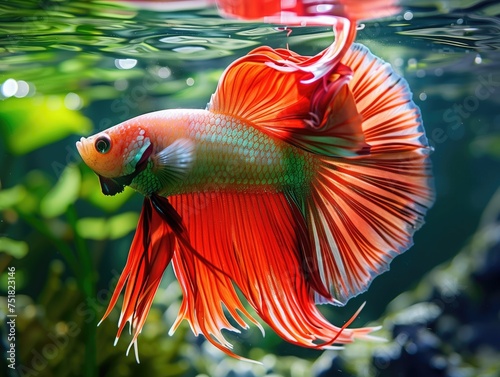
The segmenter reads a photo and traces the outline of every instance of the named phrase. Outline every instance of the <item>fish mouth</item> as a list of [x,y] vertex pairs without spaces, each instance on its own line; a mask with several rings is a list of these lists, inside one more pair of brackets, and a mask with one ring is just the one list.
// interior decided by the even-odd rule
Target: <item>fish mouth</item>
[[87,139],[83,137],[81,137],[80,141],[77,141],[76,143],[76,147],[81,157],[84,150],[84,141]]

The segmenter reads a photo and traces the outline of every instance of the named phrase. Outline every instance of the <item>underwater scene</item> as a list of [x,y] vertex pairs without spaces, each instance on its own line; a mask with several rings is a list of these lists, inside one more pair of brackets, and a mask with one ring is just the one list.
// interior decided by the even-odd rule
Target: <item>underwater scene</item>
[[[0,376],[60,377],[65,376],[205,376],[486,377],[500,376],[500,5],[498,1],[459,0],[281,2],[281,7],[321,2],[315,9],[334,16],[268,18],[265,9],[278,1],[184,1],[47,1],[15,0],[0,3]],[[239,13],[240,2],[254,5],[251,15]]]

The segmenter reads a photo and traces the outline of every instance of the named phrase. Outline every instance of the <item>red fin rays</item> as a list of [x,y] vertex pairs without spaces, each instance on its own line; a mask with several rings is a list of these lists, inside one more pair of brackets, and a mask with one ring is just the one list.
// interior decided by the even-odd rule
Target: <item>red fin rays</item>
[[396,75],[388,64],[377,58],[361,45],[354,45],[341,62],[350,67],[354,74],[348,85],[363,120],[362,127],[366,142],[370,145],[370,153],[364,156],[336,159],[322,158],[320,168],[308,201],[308,224],[316,253],[317,268],[322,280],[336,298],[343,302],[367,289],[374,277],[387,269],[391,259],[411,247],[413,234],[423,222],[423,216],[433,201],[433,196],[429,158],[430,148],[424,133],[419,111],[411,99],[411,94],[404,80]]
[[239,331],[226,319],[228,314],[243,328],[247,327],[242,315],[257,324],[241,303],[235,290],[236,286],[261,318],[282,337],[291,343],[312,348],[324,348],[333,342],[344,343],[350,342],[356,337],[367,336],[373,329],[343,329],[330,325],[317,309],[314,302],[314,290],[303,271],[303,248],[310,247],[303,217],[297,208],[288,201],[284,194],[216,193],[180,194],[171,198],[172,204],[182,216],[191,237],[191,245],[215,268],[211,268],[198,258],[181,247],[173,256],[174,270],[181,284],[184,296],[178,319],[172,330],[176,328],[182,319],[188,320],[195,334],[203,333],[211,343],[228,354],[237,357],[231,350],[232,346],[224,337],[221,330]]
[[304,83],[310,83],[318,81],[332,73],[332,70],[336,68],[341,59],[354,41],[356,34],[356,23],[352,22],[348,19],[339,17],[332,20],[335,36],[335,40],[330,46],[320,53],[312,57],[303,57],[298,61],[279,60],[277,63],[268,63],[269,66],[274,68],[283,72],[293,72],[297,71],[308,72],[312,74],[311,78],[301,81]]
[[225,72],[208,106],[208,110],[240,118],[272,137],[276,137],[309,152],[329,156],[353,156],[366,154],[369,149],[361,129],[361,120],[351,93],[346,87],[353,73],[346,65],[339,62],[354,37],[347,20],[339,21],[337,39],[331,46],[314,57],[305,57],[284,49],[274,50],[268,47],[260,47],[234,62]]
[[256,313],[284,339],[296,345],[320,349],[329,347],[333,343],[348,343],[357,338],[373,338],[368,334],[378,328],[346,329],[353,318],[341,328],[331,325],[315,307],[314,293],[330,296],[321,283],[308,278],[304,272],[304,264],[310,248],[306,227],[302,214],[285,195],[276,193],[258,194],[217,192],[185,194],[171,197],[171,205],[165,197],[145,198],[138,229],[135,235],[127,262],[103,319],[109,315],[124,287],[125,292],[117,336],[117,341],[128,321],[131,327],[132,342],[138,360],[137,338],[144,324],[163,273],[171,259],[184,296],[177,319],[169,333],[173,333],[183,319],[187,319],[195,335],[202,334],[215,346],[230,356],[243,359],[232,351],[232,346],[224,337],[222,330],[241,331],[228,320],[233,319],[240,328],[248,328],[245,317],[264,331],[259,323],[247,310],[238,296],[237,289],[242,293]]
[[125,267],[120,277],[107,309],[101,321],[107,317],[115,305],[120,293],[126,285],[120,318],[118,325],[117,341],[120,336],[127,322],[129,322],[133,338],[131,343],[134,347],[136,357],[138,361],[137,338],[145,322],[163,274],[173,255],[175,238],[170,226],[162,218],[158,211],[154,209],[150,199],[145,198],[139,221],[138,227],[133,240]]
[[[287,50],[261,47],[235,62],[226,70],[208,107],[212,113],[229,115],[273,138],[282,140],[309,153],[311,183],[284,184],[271,190],[233,191],[228,188],[175,195],[168,199],[156,195],[146,198],[127,262],[104,318],[108,315],[126,285],[118,332],[119,337],[126,323],[130,322],[136,354],[137,337],[144,323],[164,271],[171,259],[183,293],[183,301],[171,332],[175,330],[183,319],[187,320],[195,334],[203,334],[214,346],[238,359],[221,330],[237,331],[248,327],[247,320],[260,327],[239,298],[243,295],[256,313],[284,339],[300,346],[323,349],[334,343],[347,343],[358,337],[368,337],[373,328],[350,329],[335,327],[326,320],[315,305],[315,301],[341,304],[367,289],[374,277],[387,269],[391,259],[411,247],[413,234],[423,222],[423,217],[433,201],[428,144],[421,121],[420,113],[404,80],[395,74],[388,64],[373,56],[364,46],[356,45],[345,51],[352,41],[351,26],[339,23],[346,35],[337,30],[339,41],[315,57],[304,57]],[[286,146],[287,150],[306,155],[303,151]]]

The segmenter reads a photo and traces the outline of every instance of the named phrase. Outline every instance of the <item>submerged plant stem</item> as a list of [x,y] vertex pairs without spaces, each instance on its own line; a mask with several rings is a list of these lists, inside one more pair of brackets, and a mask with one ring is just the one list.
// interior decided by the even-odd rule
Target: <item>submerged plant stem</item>
[[[67,212],[67,219],[72,228],[74,233],[76,249],[81,268],[81,274],[79,275],[81,280],[80,284],[82,288],[84,297],[87,302],[92,302],[89,300],[95,296],[95,281],[91,257],[85,241],[80,235],[77,229],[76,225],[78,217],[74,205],[69,205]],[[86,330],[85,349],[84,376],[91,377],[97,375],[96,364],[96,331],[97,325],[96,316],[93,316],[90,320],[85,322]]]

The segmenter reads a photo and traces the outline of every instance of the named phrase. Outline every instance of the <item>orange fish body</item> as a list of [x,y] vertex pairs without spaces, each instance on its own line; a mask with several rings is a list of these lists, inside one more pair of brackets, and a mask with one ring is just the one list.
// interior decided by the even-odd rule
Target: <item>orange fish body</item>
[[[293,187],[297,189],[307,186],[306,179],[311,177],[315,159],[305,152],[280,140],[266,135],[243,120],[228,115],[218,114],[205,110],[165,110],[141,116],[143,138],[154,146],[150,155],[155,156],[149,166],[129,185],[147,196],[156,193],[163,196],[187,193],[217,190],[247,191],[280,191],[284,186]],[[165,161],[159,161],[162,150]],[[127,139],[126,132],[123,136]]]
[[322,349],[334,343],[349,343],[355,338],[368,338],[373,328],[348,329],[335,327],[326,320],[316,307],[316,303],[344,304],[348,299],[366,290],[373,278],[387,269],[391,260],[411,246],[413,233],[423,222],[423,216],[433,200],[428,155],[430,151],[421,122],[420,114],[403,79],[361,45],[353,45],[340,38],[337,44],[314,57],[303,57],[288,50],[260,47],[233,63],[224,73],[206,110],[166,110],[140,116],[76,143],[82,158],[99,176],[104,194],[115,195],[128,184],[146,196],[138,227],[126,265],[104,318],[111,312],[123,288],[125,292],[118,337],[128,321],[132,328],[134,347],[147,315],[164,270],[171,261],[183,292],[183,301],[172,332],[185,318],[195,334],[202,334],[219,349],[237,358],[220,330],[240,331],[227,319],[231,316],[240,327],[247,328],[244,317],[261,327],[237,296],[236,285],[256,313],[283,338],[297,345]]

